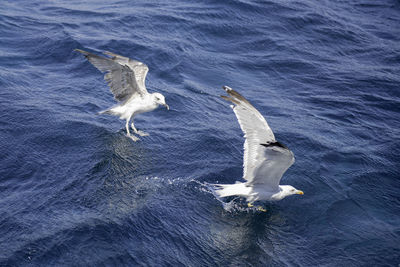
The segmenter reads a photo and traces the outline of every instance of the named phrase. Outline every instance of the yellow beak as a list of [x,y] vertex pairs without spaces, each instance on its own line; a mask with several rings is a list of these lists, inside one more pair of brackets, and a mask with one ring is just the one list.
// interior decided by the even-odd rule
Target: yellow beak
[[304,195],[304,192],[299,190],[298,192],[297,190],[297,194],[302,195]]

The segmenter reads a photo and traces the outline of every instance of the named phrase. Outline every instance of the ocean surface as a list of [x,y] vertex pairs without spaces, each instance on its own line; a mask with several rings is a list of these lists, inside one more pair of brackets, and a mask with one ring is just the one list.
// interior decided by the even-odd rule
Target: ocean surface
[[[400,5],[399,0],[311,1],[259,1],[243,0],[221,1],[124,1],[1,1],[0,15],[0,266],[399,266],[400,260]],[[268,211],[264,213],[248,208],[239,200],[228,200],[223,205],[211,192],[206,183],[233,183],[242,178],[243,136],[235,116],[227,102],[220,98],[225,84],[243,94],[266,117],[278,140],[294,152],[296,161],[280,181],[305,191],[305,196],[291,196],[279,202],[262,204]],[[126,137],[123,121],[111,116],[98,116],[98,112],[116,104],[101,74],[75,48],[100,53],[107,50],[142,61],[148,65],[147,89],[163,93],[171,110],[163,108],[137,116],[135,125],[151,135],[135,142]]]

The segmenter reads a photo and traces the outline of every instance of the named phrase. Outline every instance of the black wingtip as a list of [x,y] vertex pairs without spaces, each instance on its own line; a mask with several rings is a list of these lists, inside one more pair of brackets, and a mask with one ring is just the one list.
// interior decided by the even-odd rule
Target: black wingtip
[[276,141],[277,142],[273,142],[264,144],[259,144],[265,147],[275,147],[273,146],[277,147],[280,147],[286,149],[288,149],[286,146],[281,143]]
[[227,92],[232,91],[232,88],[231,88],[227,86],[222,86],[223,89]]
[[241,104],[238,102],[240,101],[238,101],[231,97],[222,95],[220,97],[224,99],[225,100],[229,101],[237,105]]
[[89,57],[90,53],[86,51],[79,49],[74,49],[74,51],[79,52],[85,56],[87,59]]
[[249,101],[244,97],[236,91],[231,88],[228,86],[223,86],[223,89],[229,94],[231,98],[235,99],[237,103],[241,102],[248,103],[246,104],[251,105]]

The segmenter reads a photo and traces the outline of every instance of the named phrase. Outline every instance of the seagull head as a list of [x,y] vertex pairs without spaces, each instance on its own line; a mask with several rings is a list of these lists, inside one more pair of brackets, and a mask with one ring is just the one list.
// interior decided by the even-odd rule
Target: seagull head
[[282,190],[282,194],[283,192],[284,197],[291,195],[299,194],[300,195],[304,195],[304,192],[300,190],[298,190],[292,186],[288,185],[281,185],[280,187]]
[[152,95],[154,102],[158,104],[158,105],[162,105],[166,107],[169,111],[169,106],[167,105],[165,101],[165,97],[162,94],[158,93],[153,93]]

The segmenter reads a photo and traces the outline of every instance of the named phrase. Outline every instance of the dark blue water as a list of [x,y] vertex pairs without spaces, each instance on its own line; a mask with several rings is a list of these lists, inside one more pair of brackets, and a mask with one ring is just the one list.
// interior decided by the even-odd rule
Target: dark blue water
[[[398,266],[400,258],[400,2],[395,0],[371,1],[256,1],[244,0],[222,1],[86,1],[21,1],[2,1],[0,11],[0,266],[123,266]],[[276,203],[266,203],[267,213],[238,209],[224,209],[203,183],[233,183],[242,176],[242,134],[229,104],[219,98],[222,85],[228,85],[242,93],[266,116],[279,141],[288,146],[296,155],[296,161],[281,181],[304,191],[304,197],[293,196]],[[125,136],[123,122],[114,117],[95,115],[115,103],[101,74],[78,53],[72,51],[75,47],[96,52],[108,50],[143,61],[148,65],[147,87],[150,92],[159,91],[165,95],[171,110],[160,109],[137,117],[135,125],[151,134],[135,144]]]

